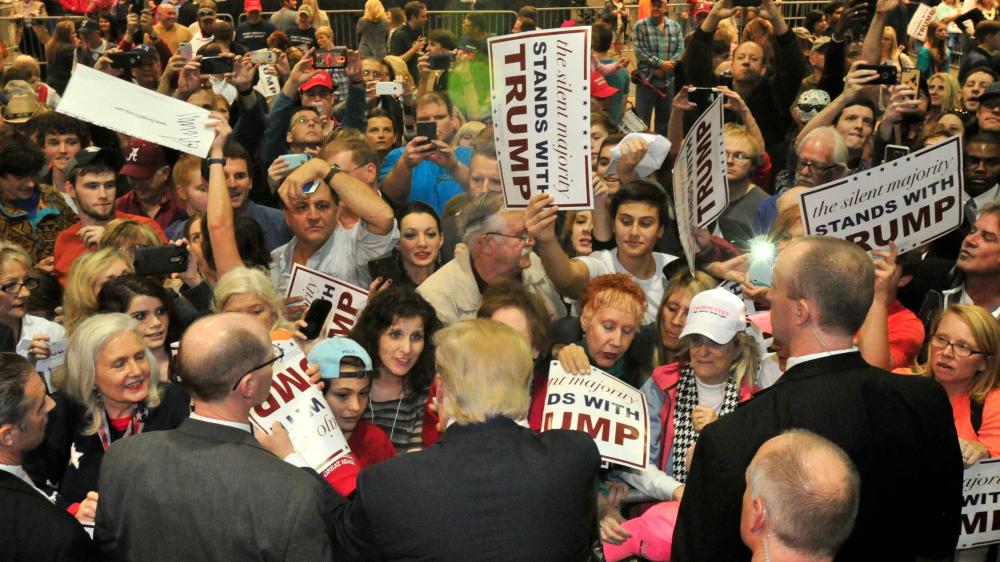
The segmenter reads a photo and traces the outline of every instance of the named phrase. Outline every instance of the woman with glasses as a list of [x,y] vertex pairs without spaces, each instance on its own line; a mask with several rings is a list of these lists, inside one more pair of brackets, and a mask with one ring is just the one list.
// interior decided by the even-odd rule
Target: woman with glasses
[[965,466],[968,467],[985,458],[1000,456],[1000,392],[997,387],[1000,383],[1000,326],[987,309],[972,305],[956,304],[945,309],[931,323],[927,361],[910,369],[899,369],[893,372],[914,374],[933,378],[940,383],[948,394]]
[[32,259],[25,250],[18,246],[4,242],[0,244],[0,322],[11,330],[18,354],[28,358],[45,379],[51,389],[51,371],[48,360],[51,355],[53,347],[62,347],[66,338],[66,331],[61,325],[43,318],[27,314],[28,300],[32,291],[38,287],[39,282],[37,278],[28,276],[32,266]]
[[27,456],[24,465],[34,482],[46,491],[58,492],[55,502],[82,521],[93,521],[96,513],[99,469],[104,453],[114,441],[144,432],[175,429],[189,416],[190,399],[180,387],[154,380],[152,374],[157,368],[152,353],[144,343],[135,321],[124,314],[96,314],[82,322],[70,338],[64,366],[56,370],[53,380],[55,408],[49,415],[44,443]]

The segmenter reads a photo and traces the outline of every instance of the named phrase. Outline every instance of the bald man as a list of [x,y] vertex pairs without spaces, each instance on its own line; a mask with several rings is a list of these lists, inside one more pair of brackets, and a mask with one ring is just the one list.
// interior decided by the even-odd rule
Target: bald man
[[224,313],[202,318],[191,325],[182,338],[178,362],[184,385],[190,393],[195,407],[191,417],[175,430],[139,434],[116,442],[104,457],[99,485],[100,501],[96,519],[95,540],[110,559],[177,560],[329,560],[332,556],[329,521],[331,490],[315,473],[292,466],[263,449],[250,432],[249,411],[267,398],[271,384],[272,364],[279,359],[264,327],[242,314]]
[[840,447],[826,439],[806,430],[792,429],[765,442],[758,451],[746,472],[747,489],[743,497],[740,532],[742,540],[752,551],[754,561],[789,562],[808,561],[829,562],[852,530],[859,505],[860,478],[853,463]]

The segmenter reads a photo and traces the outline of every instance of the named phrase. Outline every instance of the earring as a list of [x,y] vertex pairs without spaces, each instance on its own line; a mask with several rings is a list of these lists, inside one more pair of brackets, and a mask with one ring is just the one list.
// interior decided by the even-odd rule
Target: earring
[[94,399],[96,404],[99,409],[104,409],[104,405],[103,398],[95,384],[93,389],[93,393]]

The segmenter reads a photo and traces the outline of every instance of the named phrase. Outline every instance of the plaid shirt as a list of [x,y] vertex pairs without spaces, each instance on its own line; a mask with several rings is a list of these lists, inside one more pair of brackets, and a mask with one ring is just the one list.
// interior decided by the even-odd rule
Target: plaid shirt
[[669,85],[673,80],[673,71],[668,71],[665,76],[659,77],[654,75],[654,71],[659,69],[663,61],[668,60],[676,62],[680,60],[684,50],[684,44],[682,30],[678,23],[664,16],[662,30],[652,18],[648,17],[637,21],[634,28],[633,41],[638,70],[650,82],[657,85]]

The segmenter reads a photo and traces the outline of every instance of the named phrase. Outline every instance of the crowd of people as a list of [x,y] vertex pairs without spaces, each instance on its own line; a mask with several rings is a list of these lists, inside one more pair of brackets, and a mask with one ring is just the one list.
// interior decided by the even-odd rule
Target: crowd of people
[[[43,1],[24,2],[16,36],[23,52],[44,44],[45,61],[21,54],[4,71],[0,119],[0,558],[16,560],[398,560],[908,560],[952,557],[959,536],[963,469],[1000,453],[1000,72],[1000,22],[990,0],[963,14],[952,2],[939,4],[925,42],[906,37],[911,5],[895,0],[832,2],[792,27],[774,0],[735,9],[732,0],[693,2],[676,22],[662,0],[644,1],[634,22],[621,2],[611,2],[591,28],[593,210],[562,211],[543,193],[521,208],[507,208],[492,118],[488,39],[540,28],[537,8],[522,6],[510,29],[497,29],[476,9],[465,13],[461,35],[429,25],[428,6],[416,0],[390,6],[367,0],[356,28],[356,49],[347,49],[316,0],[246,1],[227,19],[212,0],[98,0],[71,5],[62,8],[87,17],[45,26]],[[958,135],[962,138],[963,221],[954,232],[903,254],[892,244],[869,252],[841,239],[804,235],[798,194]],[[207,110],[213,141],[205,159],[66,116],[55,109],[81,65]],[[603,463],[593,436],[575,430],[542,430],[551,362],[572,376],[588,376],[595,367],[642,392],[649,412],[648,465],[642,469]],[[269,397],[273,373],[299,351],[348,443],[354,473],[321,476],[311,469],[280,422],[265,432],[252,427],[249,413]],[[695,231],[694,270],[687,266],[670,172],[691,123],[715,96],[723,96],[728,206],[715,223]],[[292,290],[296,264],[368,291],[368,300],[344,336],[315,335],[304,296]],[[671,143],[660,169],[641,166],[650,146],[624,127],[634,118]],[[749,275],[750,247],[774,246],[768,281]],[[881,72],[862,65],[892,67],[914,81],[876,85]]]

